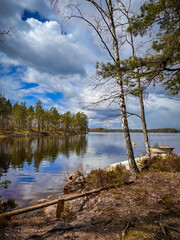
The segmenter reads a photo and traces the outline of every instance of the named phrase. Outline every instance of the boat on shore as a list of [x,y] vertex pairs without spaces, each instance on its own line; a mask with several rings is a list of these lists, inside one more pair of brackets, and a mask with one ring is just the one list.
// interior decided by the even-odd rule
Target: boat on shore
[[154,147],[150,147],[150,150],[152,154],[170,154],[173,150],[174,148],[171,146],[152,146]]
[[[156,144],[152,147],[150,147],[151,155],[151,157],[157,156],[162,154],[162,156],[164,156],[168,154],[172,153],[172,152],[174,149],[175,148],[171,146],[167,146],[161,145],[163,146],[158,146],[158,144]],[[114,169],[117,165],[121,164],[125,166],[127,170],[128,168],[129,170],[129,164],[128,160],[126,160],[124,161],[112,164],[108,167],[108,171],[110,171]],[[141,162],[143,160],[148,159],[148,157],[145,152],[145,154],[143,156],[136,158],[135,159],[135,160],[137,164]]]

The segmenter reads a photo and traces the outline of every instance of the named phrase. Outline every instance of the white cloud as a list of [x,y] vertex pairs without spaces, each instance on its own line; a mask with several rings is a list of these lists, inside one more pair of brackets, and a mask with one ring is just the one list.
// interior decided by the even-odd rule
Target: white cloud
[[[119,106],[113,103],[110,109],[106,109],[107,104],[103,104],[96,109],[90,108],[83,109],[83,105],[78,104],[81,101],[91,102],[100,98],[102,99],[103,91],[113,90],[114,86],[112,85],[97,91],[91,90],[87,90],[85,85],[81,82],[89,82],[90,77],[95,71],[94,67],[96,61],[104,62],[108,59],[107,55],[103,49],[99,47],[99,42],[91,30],[81,23],[81,21],[77,21],[65,26],[53,12],[49,5],[49,1],[43,0],[33,0],[27,1],[21,0],[17,1],[9,0],[1,0],[0,17],[1,24],[2,29],[7,29],[11,26],[16,26],[12,31],[12,36],[6,36],[5,43],[0,45],[0,62],[3,67],[4,74],[0,77],[1,91],[9,98],[15,100],[21,100],[26,99],[31,96],[42,101],[46,108],[48,108],[54,105],[61,113],[71,109],[72,112],[83,111],[89,115],[91,125],[110,127],[120,127],[120,118],[107,118]],[[179,122],[179,102],[171,101],[166,96],[156,93],[150,94],[146,104],[147,122],[149,128],[158,127],[168,127],[170,126],[180,128]],[[37,12],[44,18],[50,19],[44,23],[31,17],[24,22],[21,18],[25,9],[32,12]],[[138,98],[128,97],[128,111],[139,113]],[[130,127],[137,128],[142,127],[140,122],[136,117],[129,118]],[[63,94],[63,98],[59,99],[55,102],[45,94],[49,93],[57,93],[60,92]],[[128,56],[131,50],[126,46],[121,49],[121,59]],[[36,85],[29,88],[23,87],[26,83],[35,83]],[[17,68],[13,75],[12,66]],[[32,100],[27,100],[33,105]],[[64,33],[60,33],[63,29]]]

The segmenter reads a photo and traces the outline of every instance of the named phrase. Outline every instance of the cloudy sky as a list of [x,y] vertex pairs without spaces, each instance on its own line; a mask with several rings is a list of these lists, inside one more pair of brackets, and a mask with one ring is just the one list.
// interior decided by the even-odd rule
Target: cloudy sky
[[[121,126],[119,117],[108,118],[113,114],[119,115],[114,110],[119,107],[114,105],[107,109],[105,105],[101,105],[94,108],[84,105],[83,102],[91,102],[95,99],[101,96],[103,89],[98,89],[94,90],[88,87],[90,81],[95,72],[96,61],[105,62],[110,60],[108,56],[93,32],[89,27],[79,22],[73,20],[69,21],[63,21],[61,17],[55,14],[50,4],[49,0],[0,0],[0,30],[8,29],[13,26],[10,36],[5,36],[2,43],[0,41],[0,92],[13,103],[17,101],[26,101],[27,106],[34,105],[39,100],[43,103],[43,107],[48,109],[54,105],[60,113],[70,110],[71,112],[84,111],[89,116],[89,127],[97,127],[120,128]],[[172,127],[180,129],[180,102],[168,98],[161,88],[155,89],[151,88],[146,96],[145,103],[148,128],[157,128]],[[138,99],[132,97],[127,97],[128,111],[139,113]],[[138,118],[132,116],[129,120],[130,128],[141,128],[141,124]],[[127,57],[129,52],[129,48],[125,46],[120,51],[121,58]]]

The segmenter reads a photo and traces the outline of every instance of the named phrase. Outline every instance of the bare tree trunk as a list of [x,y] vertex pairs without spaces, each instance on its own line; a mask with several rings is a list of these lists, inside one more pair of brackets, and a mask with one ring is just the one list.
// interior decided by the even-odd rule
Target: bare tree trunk
[[143,94],[140,88],[139,99],[139,100],[141,111],[141,115],[142,127],[144,136],[144,140],[146,149],[147,156],[150,157],[151,157],[150,149],[149,144],[147,129],[145,116],[144,105],[143,98]]
[[38,133],[40,133],[40,119],[38,119]]
[[[138,98],[139,96],[139,100],[141,112],[141,118],[142,128],[144,136],[144,141],[146,149],[147,156],[150,158],[151,156],[149,144],[147,129],[145,115],[144,105],[143,96],[143,91],[141,87],[141,80],[142,79],[138,78],[138,83],[139,93]],[[131,41],[132,53],[133,57],[135,57],[135,51],[133,38],[132,31],[130,34]],[[128,17],[129,27],[130,25],[129,19]],[[139,69],[138,72],[139,74]]]
[[[82,13],[80,7],[80,3],[79,5],[76,1],[76,5],[72,4],[67,7],[75,7],[75,11],[74,15],[72,10],[72,13],[71,18],[76,18],[81,19],[86,22],[89,26],[93,28],[99,37],[105,48],[116,65],[117,66],[116,71],[116,79],[118,87],[119,93],[119,97],[121,114],[122,128],[124,135],[126,146],[126,150],[129,164],[132,169],[133,172],[139,172],[139,171],[134,158],[134,154],[131,142],[128,124],[126,108],[124,94],[122,78],[120,68],[119,59],[120,61],[119,53],[118,40],[116,31],[116,27],[114,23],[114,15],[113,11],[112,0],[99,1],[98,5],[98,1],[92,0],[84,0],[84,2],[86,1],[90,4],[95,7],[96,10],[99,14],[100,18],[103,22],[103,23],[100,27],[99,24],[99,18],[95,16],[90,19],[84,17]],[[106,34],[107,34],[112,37],[113,49],[113,53],[111,53],[111,49],[109,49],[108,45],[105,39],[106,39]],[[66,1],[55,0],[51,0],[51,1],[55,7],[57,6],[57,2],[62,2],[64,3]],[[104,36],[101,31],[103,29],[105,29],[104,34]],[[94,18],[97,24],[98,25],[94,24],[93,23]],[[103,9],[104,4],[105,5],[107,6]]]
[[139,172],[139,170],[136,163],[134,158],[134,154],[133,150],[130,136],[128,123],[127,118],[126,108],[124,95],[122,79],[120,72],[120,65],[116,63],[118,63],[120,59],[119,54],[118,42],[116,34],[116,31],[114,23],[113,12],[112,4],[111,0],[108,0],[108,5],[110,16],[109,23],[110,21],[110,26],[113,37],[113,48],[115,60],[115,64],[117,64],[116,72],[117,70],[116,78],[118,86],[120,103],[121,116],[122,128],[125,140],[126,148],[127,155],[130,168],[135,172]]
[[134,154],[133,150],[130,136],[128,123],[127,118],[125,102],[123,90],[122,81],[117,80],[119,91],[120,104],[121,116],[122,128],[125,140],[127,156],[128,156],[128,160],[130,168],[135,172],[139,172],[139,170],[136,163],[134,158]]

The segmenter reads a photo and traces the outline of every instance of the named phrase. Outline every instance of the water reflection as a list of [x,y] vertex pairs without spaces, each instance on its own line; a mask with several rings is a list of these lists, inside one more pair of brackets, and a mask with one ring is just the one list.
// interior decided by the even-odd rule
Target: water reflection
[[[68,170],[69,173],[77,169],[78,164],[82,165],[84,169],[89,171],[93,169],[102,168],[107,169],[108,166],[113,163],[122,161],[127,159],[126,150],[123,135],[122,133],[89,133],[91,134],[81,136],[57,137],[29,138],[11,139],[0,139],[0,182],[8,179],[12,181],[7,190],[0,188],[0,193],[5,199],[10,198],[14,198],[25,205],[25,201],[30,201],[33,199],[39,199],[49,195],[57,193],[58,194],[63,193],[64,177],[68,178],[64,174],[64,170]],[[172,145],[175,149],[176,154],[180,154],[180,134],[156,134],[154,133],[149,136],[151,146],[158,142],[161,145]],[[136,143],[134,150],[135,156],[140,156],[145,150],[143,134],[141,133],[132,133],[131,135],[132,141]]]
[[87,142],[86,135],[79,135],[77,136],[71,136],[62,138],[53,136],[49,137],[43,137],[34,139],[32,138],[26,138],[10,139],[12,140],[6,139],[0,139],[0,159],[1,157],[0,166],[0,175],[7,173],[10,167],[14,169],[19,168],[23,169],[25,162],[29,165],[33,165],[36,171],[38,172],[40,164],[44,159],[50,162],[54,162],[59,154],[65,155],[67,157],[74,153],[78,156],[86,154]]

